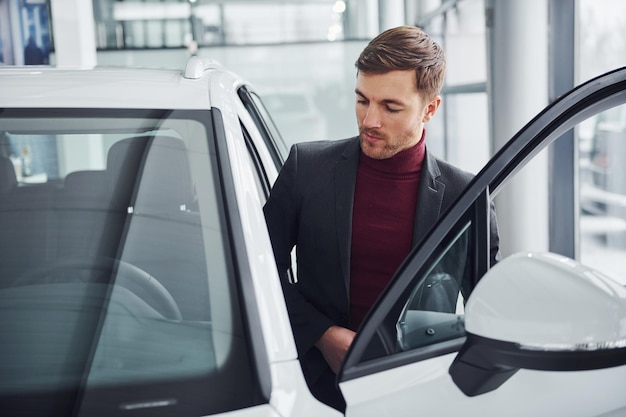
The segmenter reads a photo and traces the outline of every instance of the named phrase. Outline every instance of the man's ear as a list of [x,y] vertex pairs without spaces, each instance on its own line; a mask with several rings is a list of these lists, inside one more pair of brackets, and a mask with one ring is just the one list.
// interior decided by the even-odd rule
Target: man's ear
[[425,109],[424,118],[423,116],[422,122],[426,123],[427,122],[431,120],[432,118],[436,113],[441,103],[441,96],[437,95],[429,102]]

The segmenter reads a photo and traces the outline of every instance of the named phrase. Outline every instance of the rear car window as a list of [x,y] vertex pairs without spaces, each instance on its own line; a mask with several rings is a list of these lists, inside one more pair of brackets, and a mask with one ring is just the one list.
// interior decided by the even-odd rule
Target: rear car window
[[0,409],[9,414],[64,415],[202,415],[248,407],[261,401],[241,314],[222,189],[209,112],[71,110],[48,112],[40,110],[0,111],[0,349]]

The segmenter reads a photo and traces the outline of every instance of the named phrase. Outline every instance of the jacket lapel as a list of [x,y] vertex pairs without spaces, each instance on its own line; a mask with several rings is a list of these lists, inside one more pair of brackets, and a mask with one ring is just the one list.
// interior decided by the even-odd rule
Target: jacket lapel
[[442,204],[445,188],[445,184],[441,182],[437,179],[441,174],[435,157],[426,150],[426,153],[419,183],[418,199],[414,226],[413,243],[414,247],[436,221],[441,213]]
[[360,153],[360,147],[358,138],[354,138],[345,149],[335,167],[335,188],[336,218],[335,216],[338,246],[341,264],[341,270],[346,288],[347,293],[349,293],[349,271],[351,244],[352,216],[354,197],[356,178]]

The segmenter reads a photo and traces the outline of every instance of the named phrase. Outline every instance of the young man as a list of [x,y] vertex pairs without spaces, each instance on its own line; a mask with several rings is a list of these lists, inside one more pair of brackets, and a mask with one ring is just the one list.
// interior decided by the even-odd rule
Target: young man
[[[426,150],[424,125],[434,117],[441,103],[440,93],[446,66],[444,50],[418,27],[402,26],[385,31],[371,41],[357,59],[356,110],[359,136],[339,141],[322,141],[294,145],[276,181],[264,209],[303,371],[312,392],[320,400],[342,411],[345,405],[335,383],[335,375],[366,313],[406,256],[469,182],[473,176],[436,158]],[[295,245],[297,258],[297,282],[291,283],[287,277],[291,250]],[[492,215],[492,263],[498,255],[498,236]]]

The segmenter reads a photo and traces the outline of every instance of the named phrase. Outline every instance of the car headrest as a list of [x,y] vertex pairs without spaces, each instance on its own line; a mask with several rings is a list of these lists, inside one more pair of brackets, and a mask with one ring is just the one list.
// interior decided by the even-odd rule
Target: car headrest
[[17,179],[16,175],[15,168],[9,157],[0,157],[0,194],[4,194],[8,193],[17,186]]
[[64,178],[64,200],[59,203],[67,203],[74,206],[78,204],[82,205],[98,207],[109,204],[110,194],[108,177],[105,171],[101,170],[80,170],[71,172]]
[[180,211],[194,200],[194,195],[186,147],[182,140],[174,137],[157,136],[155,137],[138,137],[126,139],[113,145],[109,151],[107,159],[107,169],[112,187],[114,197],[118,204],[133,206],[135,210],[146,212]]

